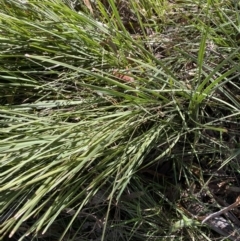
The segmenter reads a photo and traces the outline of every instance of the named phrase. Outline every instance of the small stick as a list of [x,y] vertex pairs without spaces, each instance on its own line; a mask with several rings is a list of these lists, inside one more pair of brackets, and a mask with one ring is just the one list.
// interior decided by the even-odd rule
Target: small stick
[[238,196],[235,202],[232,204],[222,209],[221,210],[211,214],[206,217],[202,222],[202,224],[206,222],[206,221],[210,219],[218,216],[227,212],[232,209],[236,207],[240,204],[240,196]]

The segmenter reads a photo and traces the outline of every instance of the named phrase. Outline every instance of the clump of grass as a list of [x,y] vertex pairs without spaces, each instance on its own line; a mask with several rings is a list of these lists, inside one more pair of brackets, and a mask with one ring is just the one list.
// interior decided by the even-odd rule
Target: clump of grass
[[168,240],[177,236],[185,240],[195,237],[206,237],[203,229],[198,229],[198,225],[186,217],[178,205],[182,194],[195,182],[205,185],[203,174],[205,169],[225,168],[239,170],[237,163],[230,161],[238,155],[238,136],[239,102],[238,68],[239,52],[238,42],[234,39],[238,33],[238,19],[234,4],[215,2],[205,4],[189,1],[173,3],[142,0],[117,3],[113,0],[90,2],[91,7],[74,1],[9,1],[0,0],[1,61],[0,81],[1,105],[1,137],[0,141],[1,173],[1,237],[19,235],[20,240],[31,238],[75,240]]

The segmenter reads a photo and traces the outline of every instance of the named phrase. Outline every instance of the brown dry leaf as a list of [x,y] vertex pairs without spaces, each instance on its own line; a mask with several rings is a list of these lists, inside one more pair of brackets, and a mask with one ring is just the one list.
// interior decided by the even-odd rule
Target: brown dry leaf
[[89,0],[83,0],[83,1],[85,5],[89,10],[91,14],[93,14],[93,10],[91,4]]

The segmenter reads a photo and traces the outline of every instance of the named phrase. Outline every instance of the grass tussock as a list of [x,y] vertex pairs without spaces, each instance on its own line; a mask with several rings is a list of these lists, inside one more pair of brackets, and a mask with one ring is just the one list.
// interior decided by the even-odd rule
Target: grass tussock
[[[239,121],[240,111],[239,56],[239,5],[233,1],[156,1],[150,0],[110,1],[44,0],[38,1],[0,0],[0,194],[0,236],[14,240],[194,240],[212,240],[219,235],[186,214],[180,203],[186,195],[190,198],[195,191],[205,189],[211,180],[216,180],[218,174],[234,177],[233,186],[239,176]],[[221,194],[223,199],[229,202],[231,198]]]

